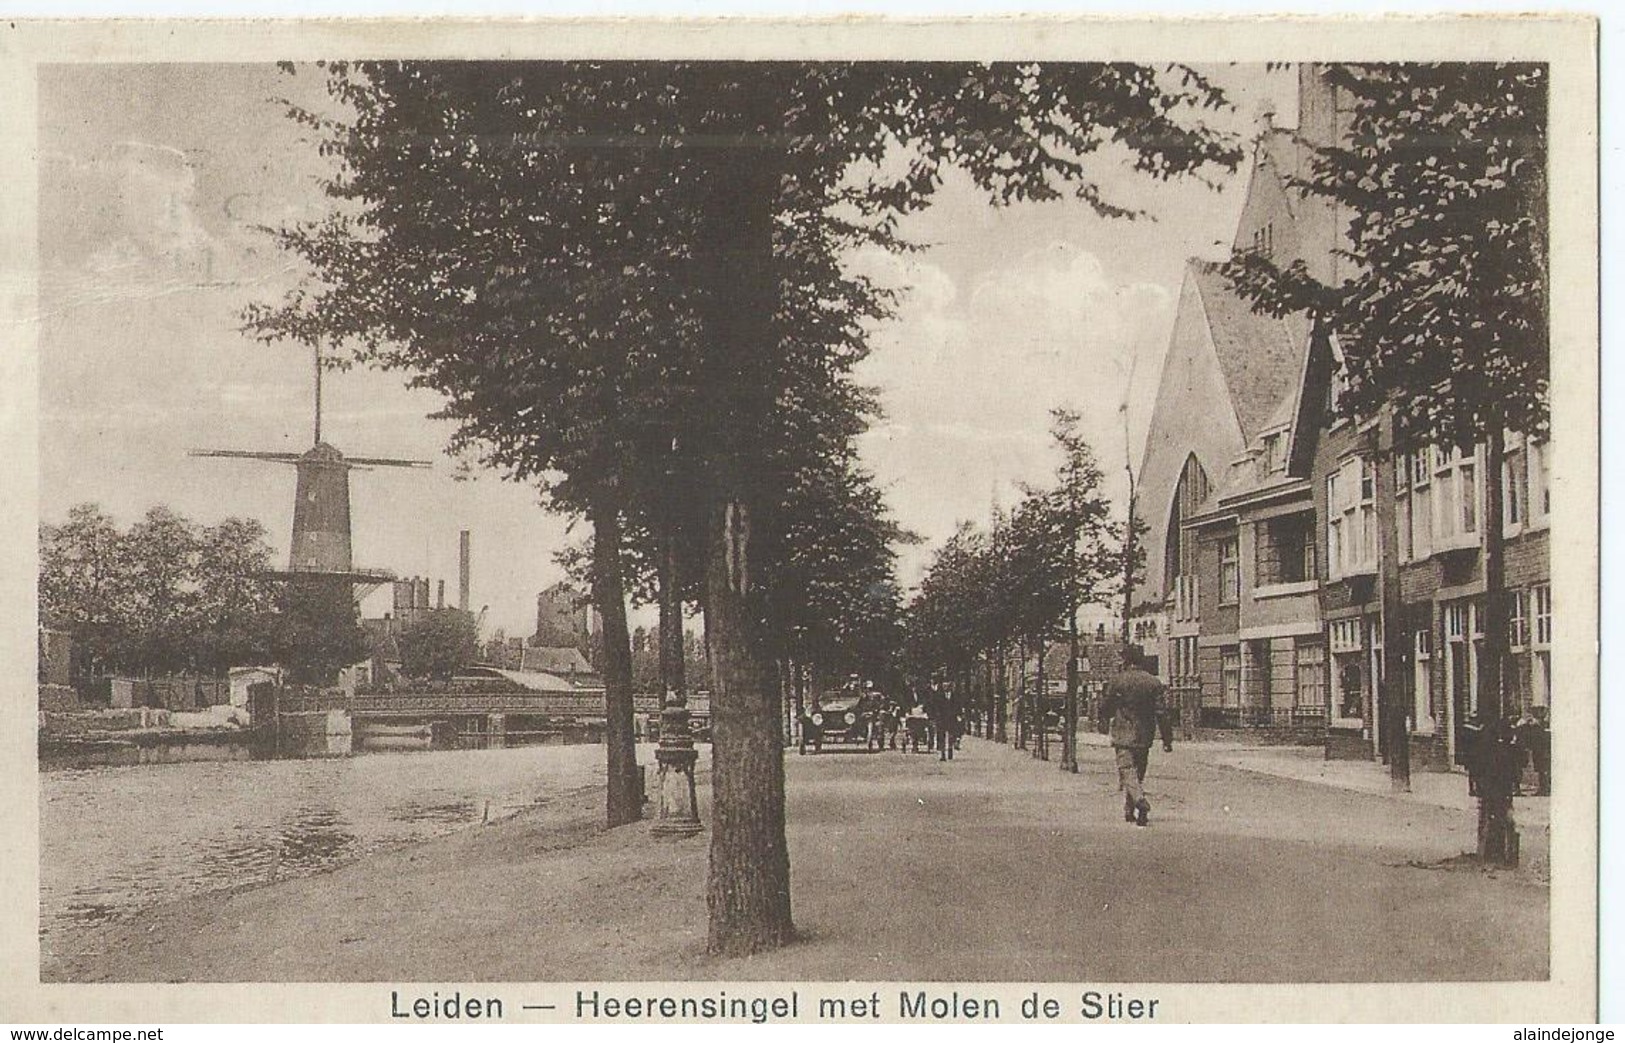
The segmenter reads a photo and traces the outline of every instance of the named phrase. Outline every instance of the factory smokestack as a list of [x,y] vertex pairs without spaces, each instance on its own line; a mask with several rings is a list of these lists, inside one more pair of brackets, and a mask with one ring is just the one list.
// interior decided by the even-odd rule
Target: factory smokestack
[[459,564],[459,579],[458,608],[464,612],[469,612],[471,604],[470,597],[471,535],[469,530],[461,530],[460,535]]

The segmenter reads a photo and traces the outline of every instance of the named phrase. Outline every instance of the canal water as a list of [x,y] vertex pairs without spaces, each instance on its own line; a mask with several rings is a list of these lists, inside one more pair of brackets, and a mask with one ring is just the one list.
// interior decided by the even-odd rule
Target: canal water
[[325,760],[204,762],[41,772],[41,933],[48,936],[57,928],[124,917],[144,906],[209,891],[231,889],[329,869],[386,846],[425,839],[500,818],[604,784],[604,748],[596,745],[561,745],[485,750],[379,753]]

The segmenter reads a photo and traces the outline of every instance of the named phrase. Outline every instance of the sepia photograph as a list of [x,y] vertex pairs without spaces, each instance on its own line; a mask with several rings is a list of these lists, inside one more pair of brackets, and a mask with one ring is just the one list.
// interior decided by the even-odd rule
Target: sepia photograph
[[154,31],[95,47],[8,48],[11,171],[32,182],[24,281],[27,398],[3,401],[38,483],[5,553],[19,665],[35,664],[38,709],[8,713],[21,854],[5,949],[30,974],[14,1002],[58,985],[118,1007],[119,986],[268,985],[369,985],[354,1005],[294,1020],[1014,1021],[1031,983],[1059,983],[1059,1020],[1103,1023],[1269,1017],[1228,991],[1228,1007],[1181,1004],[1182,986],[1381,986],[1319,1013],[1275,989],[1297,1020],[1341,1020],[1413,996],[1394,1021],[1474,1007],[1467,984],[1581,1021],[1596,1018],[1597,793],[1595,51],[1588,20],[1380,25],[1329,35],[1260,22],[1256,39],[1096,32],[910,35],[878,25],[683,37],[653,24],[550,37],[535,24],[468,26],[469,46],[414,28],[216,26],[170,47]]

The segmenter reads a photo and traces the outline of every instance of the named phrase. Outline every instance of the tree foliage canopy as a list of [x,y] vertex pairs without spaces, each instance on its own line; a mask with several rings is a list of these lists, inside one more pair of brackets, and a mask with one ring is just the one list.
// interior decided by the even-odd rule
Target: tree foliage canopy
[[255,520],[228,518],[214,526],[200,526],[165,507],[156,507],[124,531],[93,503],[73,506],[63,524],[40,527],[40,624],[74,633],[92,660],[92,668],[163,673],[185,671],[217,672],[233,665],[265,661],[269,655],[266,620],[273,606],[273,589],[263,575],[270,566],[270,550],[263,527]]
[[936,669],[963,670],[995,646],[1034,647],[1064,634],[1068,613],[1086,604],[1105,604],[1119,592],[1116,578],[1122,564],[1121,527],[1112,523],[1110,503],[1100,489],[1103,477],[1092,451],[1078,432],[1078,415],[1065,409],[1052,410],[1052,438],[1061,458],[1053,485],[1027,488],[1009,514],[995,512],[989,532],[967,523],[938,550],[908,611],[907,629],[911,664],[917,672],[928,674]]
[[1282,267],[1263,254],[1243,254],[1225,267],[1233,284],[1261,308],[1276,314],[1304,311],[1340,338],[1346,389],[1337,406],[1347,416],[1373,417],[1384,404],[1396,403],[1396,437],[1402,446],[1433,442],[1466,446],[1503,427],[1539,436],[1548,426],[1549,361],[1547,259],[1547,69],[1535,63],[1333,65],[1325,72],[1345,103],[1347,123],[1338,142],[1316,142],[1311,172],[1291,185],[1314,205],[1332,205],[1347,224],[1340,281],[1322,283],[1301,261]]
[[455,607],[429,611],[403,627],[399,639],[403,670],[408,676],[448,679],[474,663],[478,656],[478,630],[472,614]]

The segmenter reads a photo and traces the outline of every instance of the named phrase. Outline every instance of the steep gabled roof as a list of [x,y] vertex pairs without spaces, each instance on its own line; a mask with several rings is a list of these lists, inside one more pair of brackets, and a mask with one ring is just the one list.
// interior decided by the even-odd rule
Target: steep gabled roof
[[1200,295],[1213,343],[1245,441],[1250,444],[1281,407],[1283,400],[1295,399],[1296,385],[1302,376],[1303,343],[1293,336],[1288,321],[1257,313],[1231,289],[1216,267],[1195,261],[1190,270]]

